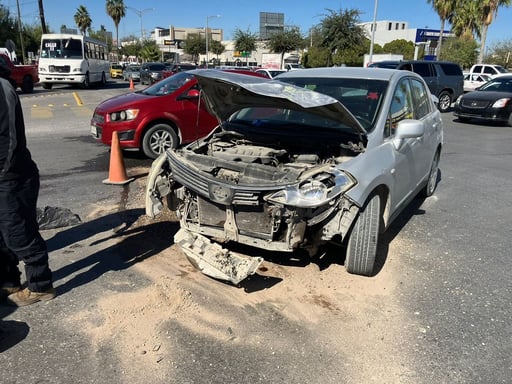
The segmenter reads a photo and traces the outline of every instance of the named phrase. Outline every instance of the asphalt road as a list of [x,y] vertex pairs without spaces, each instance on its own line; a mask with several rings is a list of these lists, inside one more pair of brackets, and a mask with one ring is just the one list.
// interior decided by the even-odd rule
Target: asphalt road
[[[282,383],[509,383],[512,376],[511,278],[512,219],[511,180],[512,128],[455,122],[450,112],[444,115],[445,145],[441,161],[441,178],[435,196],[425,200],[415,200],[382,238],[379,254],[382,266],[376,277],[364,278],[345,274],[341,260],[330,255],[320,260],[283,260],[267,253],[264,270],[236,288],[197,274],[171,243],[176,224],[167,220],[153,221],[143,218],[142,193],[150,161],[134,154],[125,157],[128,175],[137,179],[127,186],[107,186],[101,182],[108,176],[109,150],[91,138],[88,123],[97,102],[128,90],[128,84],[118,81],[103,90],[52,89],[22,96],[29,145],[41,172],[42,185],[39,206],[64,207],[81,216],[82,225],[45,231],[59,297],[49,302],[18,309],[0,306],[0,366],[2,383],[240,383],[259,382]],[[77,105],[73,92],[78,93],[83,105]]]

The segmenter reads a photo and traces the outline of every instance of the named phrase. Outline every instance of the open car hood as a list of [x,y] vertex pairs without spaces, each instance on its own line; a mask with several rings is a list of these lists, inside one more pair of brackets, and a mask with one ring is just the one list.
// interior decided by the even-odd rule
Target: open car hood
[[366,135],[366,131],[357,120],[338,100],[327,95],[275,80],[268,79],[257,76],[252,76],[215,70],[204,69],[189,71],[195,76],[202,90],[204,99],[211,113],[221,121],[225,121],[234,113],[241,109],[249,107],[265,107],[282,108],[310,113],[333,120],[353,129],[355,133]]

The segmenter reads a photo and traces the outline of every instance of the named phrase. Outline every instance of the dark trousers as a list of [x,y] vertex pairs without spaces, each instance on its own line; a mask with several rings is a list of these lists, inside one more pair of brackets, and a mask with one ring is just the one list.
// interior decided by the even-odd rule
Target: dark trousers
[[39,176],[37,173],[29,177],[13,180],[0,180],[0,285],[9,286],[20,285],[20,273],[18,267],[19,260],[24,263],[28,288],[35,292],[42,292],[52,287],[52,273],[48,264],[48,254],[46,244],[39,232],[36,209],[39,190]]

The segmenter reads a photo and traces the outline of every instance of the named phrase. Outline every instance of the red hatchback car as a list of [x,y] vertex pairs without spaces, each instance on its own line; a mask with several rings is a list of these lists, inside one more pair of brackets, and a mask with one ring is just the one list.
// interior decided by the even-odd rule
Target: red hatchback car
[[150,86],[143,90],[117,96],[104,101],[96,107],[91,122],[91,133],[98,141],[111,146],[112,132],[117,130],[121,148],[125,150],[141,150],[149,158],[156,158],[168,148],[175,148],[179,145],[191,142],[208,134],[218,123],[199,100],[200,93],[196,80],[189,72],[180,72]]
[[[167,149],[175,148],[179,145],[189,143],[207,135],[214,128],[219,124],[216,118],[209,114],[204,103],[199,101],[200,91],[196,81],[191,72],[183,71],[166,78],[142,90],[113,97],[102,102],[96,107],[91,122],[91,134],[99,141],[110,146],[112,138],[112,132],[117,130],[121,148],[125,150],[142,151],[147,157],[155,159]],[[232,70],[238,73],[255,76],[263,76],[255,72],[247,70]]]

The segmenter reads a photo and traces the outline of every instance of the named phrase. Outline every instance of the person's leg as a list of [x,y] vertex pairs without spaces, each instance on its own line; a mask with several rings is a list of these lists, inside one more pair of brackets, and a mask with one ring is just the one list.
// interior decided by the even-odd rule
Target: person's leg
[[48,264],[48,254],[45,241],[40,235],[37,220],[36,206],[39,189],[39,177],[33,177],[19,182],[13,181],[0,183],[0,231],[3,235],[6,247],[20,260],[24,262],[28,289],[33,292],[44,292],[52,288],[52,274]]

